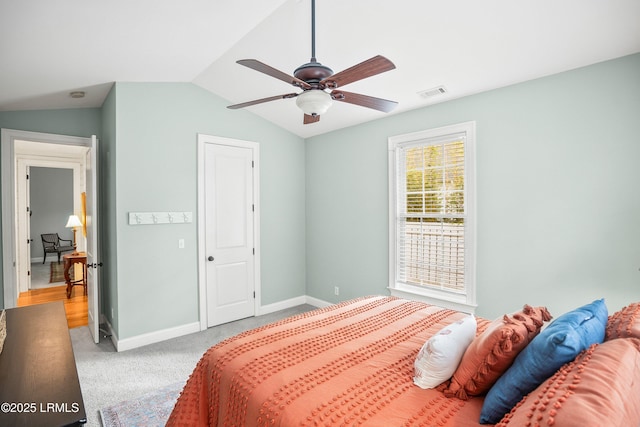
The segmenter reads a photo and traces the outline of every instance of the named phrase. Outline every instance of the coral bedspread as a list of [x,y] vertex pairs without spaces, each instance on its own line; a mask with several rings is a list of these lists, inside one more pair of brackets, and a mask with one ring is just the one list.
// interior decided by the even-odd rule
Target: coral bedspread
[[[295,316],[236,336],[210,348],[200,360],[179,398],[168,422],[168,426],[325,426],[354,425],[379,426],[477,426],[483,398],[475,398],[465,401],[446,397],[438,390],[423,390],[413,384],[414,362],[418,352],[426,340],[445,326],[462,318],[465,314],[418,302],[388,297],[365,297]],[[490,324],[484,319],[478,319],[478,334]]]

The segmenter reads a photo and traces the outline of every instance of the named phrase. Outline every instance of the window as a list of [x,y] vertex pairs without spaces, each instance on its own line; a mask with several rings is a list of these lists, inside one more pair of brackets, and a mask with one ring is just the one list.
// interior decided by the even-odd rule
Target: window
[[475,217],[475,185],[474,181],[475,149],[475,121],[389,138],[389,166],[390,234],[389,244],[390,262],[390,288],[392,295],[418,298],[434,304],[472,313],[475,307],[475,259],[474,255]]

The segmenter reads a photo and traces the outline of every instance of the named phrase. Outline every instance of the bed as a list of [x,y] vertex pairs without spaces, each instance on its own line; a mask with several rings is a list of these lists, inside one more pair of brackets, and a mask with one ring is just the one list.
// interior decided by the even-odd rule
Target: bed
[[[380,296],[372,296],[352,300],[285,319],[238,335],[213,346],[203,356],[186,383],[166,426],[326,426],[355,425],[378,426],[435,426],[478,427],[484,396],[474,396],[465,400],[445,395],[441,388],[425,389],[416,386],[413,381],[416,356],[426,341],[448,325],[462,320],[467,314],[419,302]],[[476,318],[478,336],[492,323],[488,319]]]

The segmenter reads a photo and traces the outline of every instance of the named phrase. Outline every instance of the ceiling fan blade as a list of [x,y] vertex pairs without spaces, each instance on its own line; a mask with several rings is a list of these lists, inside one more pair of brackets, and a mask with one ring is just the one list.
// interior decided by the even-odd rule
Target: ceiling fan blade
[[274,68],[257,60],[253,59],[244,59],[236,61],[239,64],[263,73],[280,80],[298,87],[305,89],[312,88],[309,84],[304,81],[297,78]]
[[333,89],[344,86],[350,83],[376,75],[390,70],[395,69],[395,65],[385,57],[378,55],[329,77],[320,82],[328,88]]
[[385,112],[390,112],[397,106],[397,102],[369,96],[360,94],[335,90],[331,92],[331,97],[336,101],[344,102],[369,108]]
[[226,108],[233,109],[238,109],[254,105],[272,101],[280,99],[284,99],[293,98],[299,95],[296,93],[292,93],[288,94],[280,95],[259,99],[238,104],[230,105]]
[[304,124],[309,124],[318,122],[320,120],[320,116],[318,115],[314,115],[316,116],[305,114],[304,117]]

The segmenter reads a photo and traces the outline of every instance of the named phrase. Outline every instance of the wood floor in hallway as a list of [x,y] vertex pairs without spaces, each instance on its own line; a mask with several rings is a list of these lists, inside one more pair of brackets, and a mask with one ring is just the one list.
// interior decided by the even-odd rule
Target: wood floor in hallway
[[17,303],[18,307],[45,303],[57,301],[63,301],[69,328],[73,328],[88,325],[87,296],[83,295],[83,291],[81,287],[74,287],[71,298],[67,299],[66,294],[66,285],[31,290],[26,292],[20,293]]

